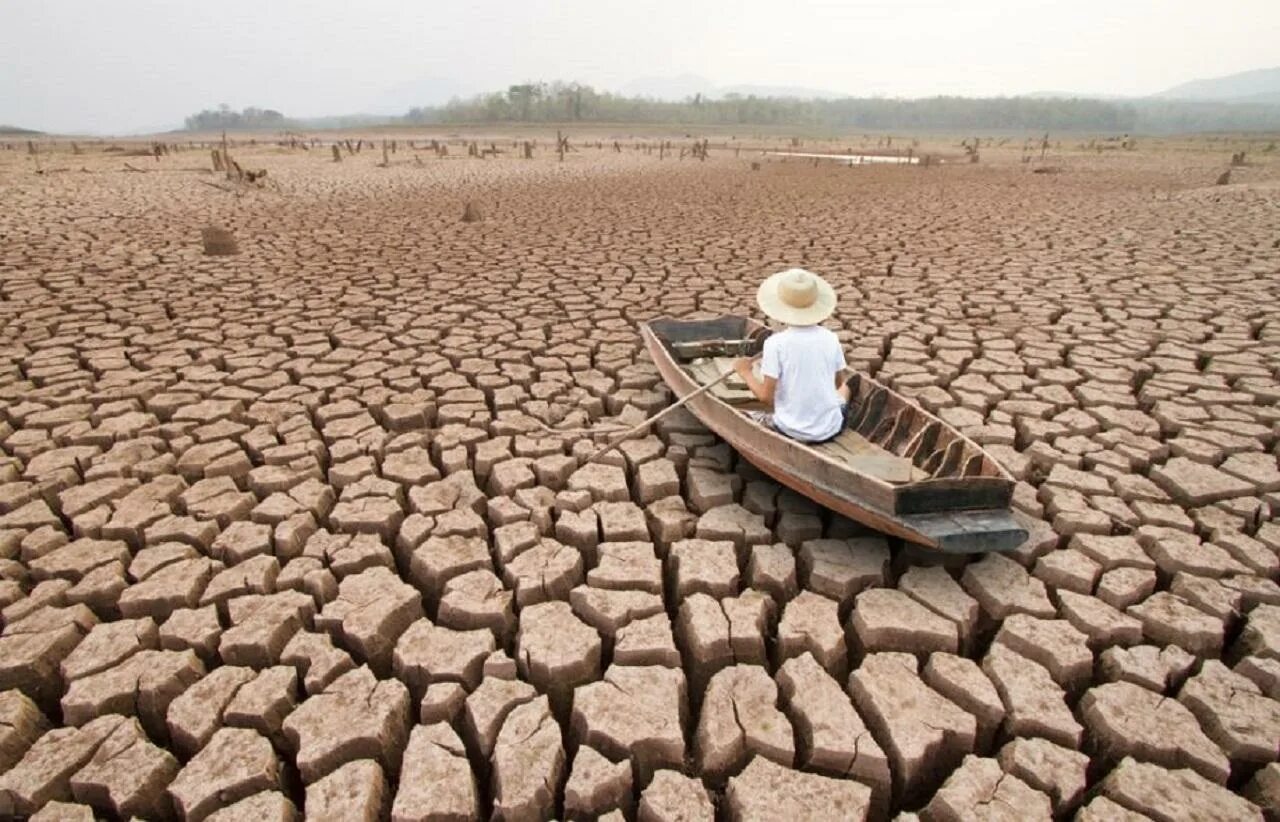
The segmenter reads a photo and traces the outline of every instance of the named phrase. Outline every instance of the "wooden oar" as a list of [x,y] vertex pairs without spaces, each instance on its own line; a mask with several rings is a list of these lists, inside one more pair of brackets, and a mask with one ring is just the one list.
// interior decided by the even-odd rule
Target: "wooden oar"
[[678,401],[625,431],[607,444],[589,456],[583,464],[589,464],[670,413],[683,406],[691,400],[705,393],[738,372],[731,368],[714,380],[689,393]]

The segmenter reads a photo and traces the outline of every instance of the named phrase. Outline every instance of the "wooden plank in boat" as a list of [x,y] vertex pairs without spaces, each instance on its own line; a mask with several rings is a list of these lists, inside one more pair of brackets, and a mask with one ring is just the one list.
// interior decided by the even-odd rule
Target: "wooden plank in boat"
[[[735,378],[731,377],[723,383],[713,387],[709,393],[730,405],[741,405],[754,401],[755,397],[739,377],[736,381],[740,387],[734,387]],[[720,358],[713,360],[700,360],[687,364],[685,368],[699,385],[705,385],[719,378],[726,371],[720,364],[721,360],[731,364],[727,367],[732,368],[732,358]]]
[[899,484],[912,481],[918,472],[923,478],[923,472],[914,469],[910,461],[891,454],[853,431],[844,431],[833,440],[819,447],[824,453],[837,459],[859,472],[886,482]]

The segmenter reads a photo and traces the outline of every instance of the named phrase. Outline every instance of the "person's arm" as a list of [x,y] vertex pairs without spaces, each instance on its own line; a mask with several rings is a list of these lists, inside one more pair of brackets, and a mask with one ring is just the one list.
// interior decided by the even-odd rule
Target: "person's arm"
[[757,358],[740,358],[734,362],[734,368],[743,379],[747,386],[759,401],[768,406],[773,407],[777,382],[776,378],[766,376],[760,379],[756,378],[754,371],[754,364]]

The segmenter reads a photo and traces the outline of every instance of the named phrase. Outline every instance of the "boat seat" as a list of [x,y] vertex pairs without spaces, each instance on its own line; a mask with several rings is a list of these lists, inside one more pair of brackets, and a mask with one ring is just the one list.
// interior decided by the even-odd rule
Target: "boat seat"
[[[699,385],[705,385],[719,378],[727,371],[733,371],[734,357],[717,357],[697,359],[685,365],[685,369]],[[730,405],[739,406],[756,402],[756,397],[747,387],[745,381],[736,374],[729,377],[723,382],[713,387],[709,393]]]

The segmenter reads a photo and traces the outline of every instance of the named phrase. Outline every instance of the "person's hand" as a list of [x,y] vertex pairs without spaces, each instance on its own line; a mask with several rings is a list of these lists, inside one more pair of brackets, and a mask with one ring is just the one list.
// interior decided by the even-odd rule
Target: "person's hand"
[[753,357],[742,357],[735,360],[734,365],[734,370],[745,379],[753,374],[754,364],[757,358]]

